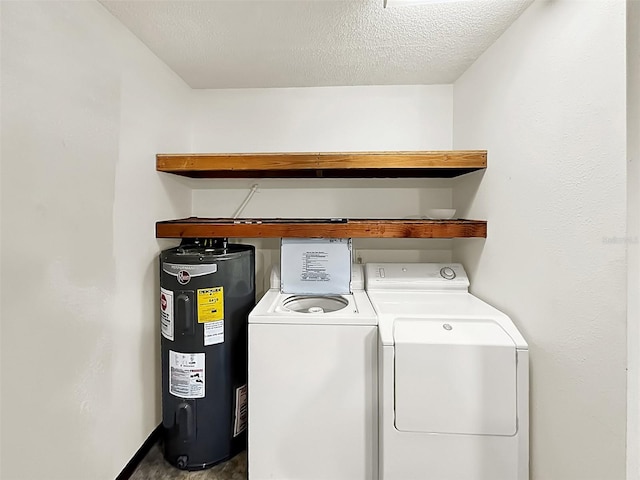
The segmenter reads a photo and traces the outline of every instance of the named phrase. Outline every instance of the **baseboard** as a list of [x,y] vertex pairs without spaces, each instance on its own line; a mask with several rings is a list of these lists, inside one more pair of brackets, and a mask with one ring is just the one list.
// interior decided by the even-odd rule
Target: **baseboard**
[[138,450],[116,478],[115,480],[128,480],[132,475],[141,462],[151,449],[161,438],[162,424],[161,424],[156,427]]

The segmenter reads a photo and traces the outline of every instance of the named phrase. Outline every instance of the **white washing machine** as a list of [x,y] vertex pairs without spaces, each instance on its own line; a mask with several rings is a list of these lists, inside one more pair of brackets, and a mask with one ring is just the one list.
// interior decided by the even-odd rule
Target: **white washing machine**
[[528,345],[508,316],[468,293],[468,277],[460,264],[366,264],[366,290],[379,317],[379,430],[380,480],[525,480],[529,479]]
[[276,269],[271,277],[271,287],[249,315],[248,441],[248,471],[250,480],[369,480],[377,478],[377,317],[365,292],[362,265],[353,265],[350,295],[315,296],[284,294],[280,292],[280,277]]

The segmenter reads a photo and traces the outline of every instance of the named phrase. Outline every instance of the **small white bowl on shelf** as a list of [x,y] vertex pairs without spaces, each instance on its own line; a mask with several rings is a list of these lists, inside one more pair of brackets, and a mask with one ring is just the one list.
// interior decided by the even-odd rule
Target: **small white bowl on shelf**
[[454,218],[456,210],[454,209],[428,209],[427,212],[427,218],[432,219],[439,220],[450,219]]

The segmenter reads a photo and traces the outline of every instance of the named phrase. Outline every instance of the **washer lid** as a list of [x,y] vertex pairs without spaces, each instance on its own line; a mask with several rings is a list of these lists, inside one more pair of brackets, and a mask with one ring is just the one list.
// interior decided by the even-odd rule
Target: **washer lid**
[[282,293],[289,294],[320,295],[338,295],[351,293],[351,260],[352,244],[351,239],[337,238],[281,238],[281,280],[280,289]]
[[489,320],[444,320],[417,318],[398,318],[394,322],[395,360],[394,366],[395,384],[395,425],[398,430],[412,432],[514,436],[517,430],[516,351],[513,339],[496,323]]

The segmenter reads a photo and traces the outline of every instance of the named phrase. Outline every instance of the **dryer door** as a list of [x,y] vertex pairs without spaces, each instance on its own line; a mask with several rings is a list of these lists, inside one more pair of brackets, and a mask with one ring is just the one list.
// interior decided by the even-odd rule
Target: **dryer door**
[[395,408],[395,425],[398,430],[412,432],[514,436],[517,430],[516,355],[515,343],[498,324],[489,320],[446,320],[411,318],[401,318],[394,321],[395,360],[394,364]]

